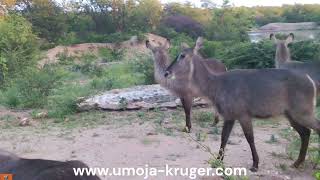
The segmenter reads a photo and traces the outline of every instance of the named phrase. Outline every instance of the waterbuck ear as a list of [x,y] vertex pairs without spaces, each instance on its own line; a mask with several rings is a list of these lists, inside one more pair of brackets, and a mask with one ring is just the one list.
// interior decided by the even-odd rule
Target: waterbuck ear
[[279,42],[278,41],[275,36],[275,34],[271,33],[269,38],[271,38],[269,39],[274,41],[274,43],[275,43]]
[[154,50],[154,48],[151,44],[149,40],[145,40],[147,41],[145,43],[147,48],[151,50]]
[[180,46],[181,50],[182,50],[190,48],[190,47],[187,43],[183,42],[183,44],[182,42]]
[[202,37],[198,37],[197,42],[196,40],[196,44],[194,48],[193,53],[197,55],[198,53],[199,55],[199,51],[202,47],[203,49],[203,43],[204,41]]
[[294,38],[294,34],[292,33],[290,33],[286,40],[286,43],[289,44],[293,42]]

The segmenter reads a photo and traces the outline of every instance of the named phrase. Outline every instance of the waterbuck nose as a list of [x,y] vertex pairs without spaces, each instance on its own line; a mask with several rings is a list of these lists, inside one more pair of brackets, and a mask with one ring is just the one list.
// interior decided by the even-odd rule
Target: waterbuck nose
[[166,71],[164,75],[165,77],[169,77],[168,76],[170,73],[170,71]]

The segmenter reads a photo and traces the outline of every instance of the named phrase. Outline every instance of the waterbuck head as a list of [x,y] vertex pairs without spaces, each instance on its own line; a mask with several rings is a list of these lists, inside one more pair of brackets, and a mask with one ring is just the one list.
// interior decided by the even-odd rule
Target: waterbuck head
[[276,56],[275,58],[277,67],[280,64],[291,60],[290,49],[289,51],[288,44],[289,44],[293,42],[294,38],[294,34],[292,33],[290,33],[288,37],[284,40],[277,39],[274,34],[270,34],[270,40],[273,40],[276,45]]
[[166,70],[165,77],[175,79],[179,79],[181,80],[185,78],[189,78],[188,79],[184,79],[190,81],[192,77],[194,69],[193,58],[195,57],[200,60],[199,50],[204,47],[203,46],[204,39],[202,37],[198,37],[194,48],[190,48],[190,46],[186,43],[181,43],[181,52],[175,59],[167,68]]
[[[166,39],[167,40],[163,43],[159,42],[155,42],[155,40],[146,40],[145,44],[147,48],[151,50],[155,57],[165,53],[167,53],[167,52],[170,47],[170,40]],[[157,45],[155,45],[153,44],[157,43]]]
[[193,62],[195,58],[200,58],[199,56],[194,54],[194,49],[190,48],[186,48],[181,51],[181,52],[175,59],[167,68],[165,73],[165,77],[169,79],[174,79],[182,81],[190,81],[193,75],[194,69],[194,62]]

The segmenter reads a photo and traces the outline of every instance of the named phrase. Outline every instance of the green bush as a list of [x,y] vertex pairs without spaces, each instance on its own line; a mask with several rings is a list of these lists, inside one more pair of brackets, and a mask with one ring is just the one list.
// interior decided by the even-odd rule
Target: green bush
[[298,41],[300,42],[293,43],[289,45],[292,55],[292,59],[306,62],[307,61],[320,61],[320,44],[313,41]]
[[25,73],[29,71],[29,68],[35,68],[39,53],[39,47],[35,35],[33,34],[31,24],[25,19],[18,15],[10,15],[4,19],[0,20],[0,70],[2,83],[6,83],[11,79],[16,78],[19,76],[24,76]]
[[275,48],[272,41],[262,41],[258,43],[252,43],[248,42],[238,43],[228,48],[222,53],[221,52],[220,57],[217,58],[223,60],[223,61],[227,66],[230,69],[241,69],[270,68],[274,67],[274,60]]
[[59,62],[59,64],[64,65],[69,65],[73,63],[75,58],[71,56],[68,55],[68,52],[66,48],[62,53],[58,53],[56,56]]
[[169,51],[171,58],[175,58],[178,54],[179,53],[181,52],[181,45],[182,43],[186,43],[191,47],[195,46],[194,45],[194,40],[190,37],[188,35],[182,34],[180,34],[172,39],[170,39],[171,45],[170,49],[169,50]]
[[0,93],[0,99],[2,104],[10,108],[15,108],[19,106],[20,106],[21,102],[20,98],[20,94],[17,86],[13,86],[6,89],[7,90],[2,90]]
[[169,28],[165,26],[161,25],[163,26],[159,26],[157,30],[154,33],[159,35],[160,36],[164,37],[168,39],[173,39],[180,34],[176,32],[173,28]]
[[103,68],[96,63],[98,62],[96,62],[98,58],[95,55],[91,54],[84,54],[80,59],[81,62],[77,64],[75,64],[71,67],[71,71],[78,72],[80,72],[86,75],[95,76],[101,76],[103,72]]
[[48,113],[49,117],[56,118],[63,118],[67,115],[75,113],[77,110],[77,103],[80,97],[85,97],[89,95],[92,93],[92,89],[88,86],[84,86],[74,83],[76,84],[70,84],[62,86],[57,87],[48,98]]
[[92,80],[90,84],[93,89],[100,90],[110,90],[114,88],[114,85],[116,80],[111,77],[112,78],[108,77],[104,77],[102,78],[96,78]]
[[135,57],[134,57],[130,60],[133,72],[135,73],[139,73],[143,75],[143,84],[153,84],[155,83],[154,74],[154,67],[152,57],[148,55],[144,54],[136,54]]
[[13,81],[10,87],[2,91],[2,99],[4,104],[10,107],[31,108],[41,108],[45,106],[47,102],[47,98],[55,87],[61,85],[62,81],[62,77],[64,76],[64,72],[55,68],[49,67],[44,68],[46,69],[40,70],[35,70],[31,71],[24,77],[19,78]]
[[203,57],[208,58],[212,57],[215,58],[221,56],[221,52],[222,54],[225,49],[225,47],[228,47],[228,44],[225,42],[213,41],[209,41],[205,40],[202,49],[200,49],[200,53]]
[[[223,49],[218,45],[215,51],[215,47],[213,47],[212,50],[214,53],[216,58],[221,59],[227,65],[229,69],[233,69],[237,68],[241,69],[270,68],[274,68],[274,60],[276,47],[274,46],[273,42],[268,40],[264,40],[257,43],[244,42],[242,43],[236,43],[227,45],[223,45],[223,47],[229,47],[224,49]],[[320,61],[320,44],[310,41],[300,41],[302,42],[292,43],[289,47],[291,51],[291,55],[293,60],[304,61]],[[206,50],[206,47],[203,49]]]
[[102,58],[102,61],[107,62],[112,62],[121,60],[123,56],[123,50],[121,49],[117,49],[113,50],[105,48],[100,48],[98,53],[99,53],[100,58]]

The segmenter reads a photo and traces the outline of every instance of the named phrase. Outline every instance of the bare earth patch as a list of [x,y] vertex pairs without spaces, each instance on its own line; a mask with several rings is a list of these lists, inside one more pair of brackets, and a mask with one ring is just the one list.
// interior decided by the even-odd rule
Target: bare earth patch
[[[213,127],[208,124],[205,127],[195,120],[193,120],[194,129],[190,135],[180,131],[184,124],[184,117],[181,109],[177,110],[137,112],[133,111],[129,112],[99,112],[83,113],[76,115],[69,120],[60,124],[40,122],[28,127],[2,128],[0,133],[1,143],[1,148],[15,153],[26,158],[41,158],[57,160],[70,160],[75,159],[84,161],[91,167],[144,167],[147,163],[149,166],[163,168],[167,164],[173,167],[209,167],[207,161],[211,158],[210,154],[199,147],[198,143],[194,141],[200,134],[200,142],[205,145],[209,146],[212,152],[217,153],[220,145],[221,121],[216,132],[212,132]],[[306,166],[299,170],[288,167],[293,163],[286,154],[286,147],[289,143],[279,135],[281,129],[288,127],[287,122],[283,120],[279,123],[263,123],[257,122],[254,129],[256,145],[260,158],[260,165],[258,173],[247,172],[250,179],[315,179],[312,177],[313,171],[308,160]],[[228,167],[241,167],[250,168],[252,161],[249,146],[243,135],[240,125],[236,124],[226,150],[225,165]],[[277,142],[273,143],[267,142],[273,134],[277,138]],[[186,177],[174,177],[170,179],[189,179]],[[125,178],[128,179],[143,179],[137,177]],[[156,179],[169,179],[171,178],[159,177]],[[220,179],[218,178],[203,178],[206,179]],[[96,123],[89,124],[89,120]],[[195,109],[195,112],[204,110]],[[118,179],[120,178],[114,177],[110,179]]]

